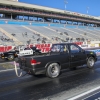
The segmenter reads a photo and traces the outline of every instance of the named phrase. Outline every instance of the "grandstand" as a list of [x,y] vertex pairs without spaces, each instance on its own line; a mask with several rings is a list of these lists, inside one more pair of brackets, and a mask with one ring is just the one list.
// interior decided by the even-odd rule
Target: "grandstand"
[[21,45],[39,43],[50,43],[69,42],[75,42],[94,41],[100,41],[100,18],[98,17],[87,15],[79,13],[62,10],[58,9],[52,8],[36,5],[28,4],[20,2],[17,1],[19,0],[0,0],[0,44],[7,45]]

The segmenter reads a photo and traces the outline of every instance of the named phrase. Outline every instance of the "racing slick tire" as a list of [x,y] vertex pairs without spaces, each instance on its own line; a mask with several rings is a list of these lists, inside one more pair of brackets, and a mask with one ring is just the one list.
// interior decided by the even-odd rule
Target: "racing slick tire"
[[52,64],[48,65],[46,72],[46,75],[51,78],[55,78],[59,76],[60,72],[60,67],[58,63],[50,63]]
[[93,68],[95,63],[95,59],[93,57],[89,57],[87,60],[87,67],[89,68]]
[[7,59],[10,61],[14,60],[14,55],[9,55]]

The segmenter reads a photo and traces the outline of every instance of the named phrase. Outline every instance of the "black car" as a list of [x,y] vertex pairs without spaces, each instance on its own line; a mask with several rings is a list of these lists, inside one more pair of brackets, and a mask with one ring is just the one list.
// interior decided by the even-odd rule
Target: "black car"
[[[11,61],[15,59],[16,58],[18,58],[19,50],[15,50],[11,51],[5,52],[1,54],[0,53],[1,59],[5,59]],[[31,55],[37,55],[41,54],[41,50],[37,49],[35,48],[37,47],[30,47],[32,48],[29,48],[33,50],[33,54]],[[24,49],[24,50],[28,50],[28,47]]]
[[30,74],[36,75],[41,74],[46,74],[48,77],[53,78],[57,77],[60,73],[61,70],[63,69],[72,68],[70,69],[75,68],[77,68],[75,67],[80,66],[86,64],[87,64],[88,69],[89,68],[93,68],[94,65],[97,60],[96,54],[92,51],[86,51],[82,49],[82,48],[77,45],[73,43],[60,43],[58,44],[53,44],[50,52],[45,55],[31,56],[27,56],[19,57],[18,59],[19,67]]
[[0,54],[1,58],[1,59],[10,60],[10,61],[13,60],[18,57],[19,51],[18,50],[15,50],[6,52]]

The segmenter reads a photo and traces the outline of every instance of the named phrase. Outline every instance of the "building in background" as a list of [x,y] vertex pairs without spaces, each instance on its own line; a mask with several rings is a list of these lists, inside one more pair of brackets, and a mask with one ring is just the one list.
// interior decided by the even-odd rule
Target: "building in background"
[[18,0],[0,0],[3,1],[17,1],[18,3]]

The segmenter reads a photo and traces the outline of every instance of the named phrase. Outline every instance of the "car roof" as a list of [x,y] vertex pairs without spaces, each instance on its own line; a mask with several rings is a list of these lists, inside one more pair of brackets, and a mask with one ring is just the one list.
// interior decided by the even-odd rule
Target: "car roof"
[[52,45],[63,44],[64,45],[65,44],[69,45],[70,44],[76,44],[74,43],[55,43]]

